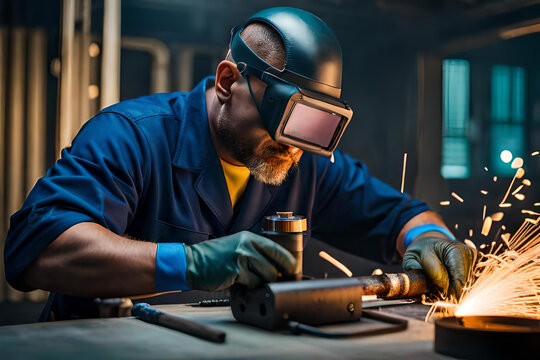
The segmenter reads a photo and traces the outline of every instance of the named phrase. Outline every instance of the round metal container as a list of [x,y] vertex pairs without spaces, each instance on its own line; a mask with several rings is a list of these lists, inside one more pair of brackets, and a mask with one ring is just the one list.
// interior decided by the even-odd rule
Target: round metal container
[[506,359],[530,357],[535,358],[540,348],[540,320],[514,317],[492,316],[466,316],[464,317],[448,317],[435,320],[435,351],[442,354],[464,359]]
[[261,235],[271,239],[285,248],[295,257],[297,264],[294,275],[295,280],[302,280],[303,254],[303,232],[307,230],[307,221],[305,217],[296,215],[293,215],[293,212],[277,212],[276,215],[268,216],[264,218]]

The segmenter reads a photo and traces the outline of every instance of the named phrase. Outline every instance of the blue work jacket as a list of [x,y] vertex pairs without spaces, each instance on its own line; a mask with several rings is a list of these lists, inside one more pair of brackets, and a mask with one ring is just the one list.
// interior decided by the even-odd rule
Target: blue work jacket
[[[268,185],[250,178],[238,211],[233,212],[222,168],[211,138],[206,107],[205,90],[214,83],[212,77],[204,79],[192,92],[157,94],[122,102],[105,109],[83,126],[70,147],[63,150],[61,157],[35,185],[20,210],[12,215],[5,247],[5,264],[7,281],[16,288],[20,287],[17,280],[22,271],[55,239],[68,228],[80,222],[94,222],[118,234],[126,234],[134,238],[154,242],[180,242],[192,244],[245,230],[260,232],[263,217],[279,211],[290,211],[307,217],[309,229],[305,240],[312,236],[355,254],[383,262],[389,262],[395,255],[395,239],[407,220],[429,209],[423,202],[413,199],[371,176],[364,164],[339,151],[335,151],[335,164],[323,157],[304,152],[297,168],[293,169],[284,183],[279,186]],[[59,318],[75,318],[95,315],[90,299],[86,299],[52,294],[49,302]]]

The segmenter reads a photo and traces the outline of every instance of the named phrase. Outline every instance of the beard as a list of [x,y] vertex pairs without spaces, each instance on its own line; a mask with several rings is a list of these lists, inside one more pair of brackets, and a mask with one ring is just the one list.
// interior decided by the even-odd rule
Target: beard
[[218,126],[217,132],[226,145],[232,156],[247,167],[255,179],[266,184],[277,186],[281,185],[287,177],[290,171],[296,169],[302,154],[302,150],[278,143],[272,139],[266,130],[259,128],[258,131],[245,131],[244,134],[255,133],[259,134],[255,136],[235,136],[227,126]]

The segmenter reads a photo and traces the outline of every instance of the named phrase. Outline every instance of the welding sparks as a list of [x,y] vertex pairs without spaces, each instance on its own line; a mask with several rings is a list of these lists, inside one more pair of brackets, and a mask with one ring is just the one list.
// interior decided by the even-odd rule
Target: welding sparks
[[539,154],[540,154],[540,152],[539,151],[535,151],[531,153],[531,156],[535,156]]
[[469,229],[469,237],[471,237],[472,239],[473,235],[473,229]]
[[496,222],[502,220],[504,216],[504,213],[502,212],[497,212],[491,215],[490,216],[492,220],[492,221]]
[[484,167],[484,169],[487,173],[489,171],[488,168],[489,167]]
[[[503,243],[496,247],[496,241],[491,242],[488,253],[479,252],[480,260],[476,265],[459,299],[445,299],[431,303],[432,307],[427,316],[431,316],[436,311],[442,316],[510,316],[540,319],[540,231],[539,218],[526,220],[512,237],[509,232],[500,236],[506,247],[502,252]],[[480,251],[487,248],[486,243],[479,246]]]
[[343,272],[349,277],[352,277],[352,272],[343,264],[324,251],[320,251],[319,254],[320,257],[326,260]]
[[499,205],[500,207],[504,207],[500,205],[502,205],[504,204],[513,186],[515,179],[518,178],[518,179],[522,178],[525,172],[524,172],[523,168],[518,168],[520,169],[517,169],[516,173],[513,178],[507,191],[503,199]]
[[531,181],[528,179],[523,179],[522,182],[523,185],[527,186],[531,186]]
[[460,202],[463,203],[464,201],[459,195],[454,192],[452,192],[451,195],[452,196]]
[[483,212],[482,219],[485,220],[486,210],[487,208],[485,204],[483,207]]
[[540,202],[539,203],[535,203],[532,205],[536,206],[540,206]]
[[401,193],[405,192],[404,191],[405,177],[406,171],[407,157],[407,153],[404,153],[403,162],[402,174],[401,189]]
[[524,185],[521,185],[517,187],[512,193],[512,195],[515,195],[520,192]]
[[521,201],[523,201],[525,199],[525,195],[523,194],[515,194],[514,197]]
[[442,206],[446,206],[450,205],[450,201],[441,201],[440,204]]
[[487,195],[488,193],[488,191],[484,190],[480,190],[480,191],[483,195]]
[[489,234],[492,224],[492,220],[490,216],[486,217],[483,223],[482,229],[481,232],[482,235],[486,236]]
[[522,158],[518,157],[517,157],[512,161],[511,166],[511,168],[516,169],[521,168],[523,166],[524,162]]
[[494,176],[493,179],[494,182],[497,182],[498,178],[497,176]]

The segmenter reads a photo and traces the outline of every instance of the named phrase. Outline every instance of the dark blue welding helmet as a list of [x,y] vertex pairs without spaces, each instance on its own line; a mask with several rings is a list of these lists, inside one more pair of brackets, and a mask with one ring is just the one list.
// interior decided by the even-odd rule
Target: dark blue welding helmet
[[[297,147],[310,152],[325,156],[331,156],[338,144],[353,114],[351,108],[340,100],[341,90],[342,61],[341,48],[333,32],[321,19],[306,11],[288,7],[277,7],[260,11],[250,17],[245,25],[236,27],[231,32],[230,51],[240,73],[247,79],[251,94],[266,128],[275,141]],[[252,22],[262,22],[274,28],[282,37],[286,52],[285,69],[277,69],[269,64],[252,51],[240,36],[243,29]],[[261,103],[254,97],[248,77],[253,76],[265,82],[267,86]]]

